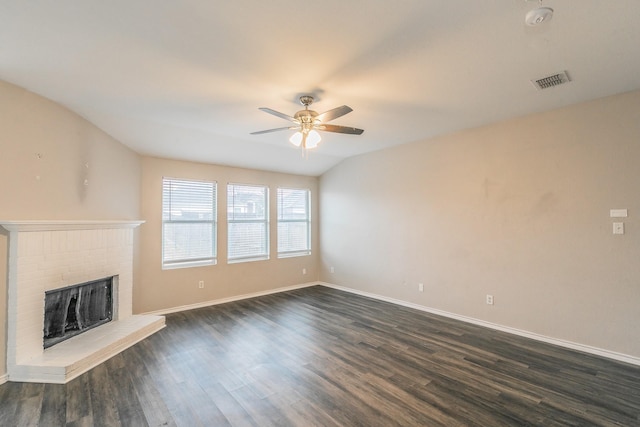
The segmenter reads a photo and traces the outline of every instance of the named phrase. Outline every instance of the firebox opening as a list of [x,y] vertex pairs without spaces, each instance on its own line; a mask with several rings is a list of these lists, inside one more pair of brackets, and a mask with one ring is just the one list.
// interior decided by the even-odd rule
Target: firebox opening
[[43,333],[44,337],[43,341],[45,349],[65,340],[108,322],[113,319],[113,277],[106,278],[45,292],[45,312]]

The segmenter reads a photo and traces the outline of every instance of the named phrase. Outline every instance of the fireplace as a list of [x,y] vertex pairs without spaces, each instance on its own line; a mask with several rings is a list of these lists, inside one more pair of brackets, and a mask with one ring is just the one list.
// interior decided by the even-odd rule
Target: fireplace
[[164,327],[164,317],[152,315],[133,315],[133,259],[134,231],[143,221],[0,221],[0,226],[9,231],[7,323],[7,369],[9,381],[56,383],[65,383],[106,360]]
[[107,278],[70,286],[45,292],[45,311],[44,315],[43,340],[45,349],[108,322],[112,321],[113,305],[112,297],[113,285],[113,277]]

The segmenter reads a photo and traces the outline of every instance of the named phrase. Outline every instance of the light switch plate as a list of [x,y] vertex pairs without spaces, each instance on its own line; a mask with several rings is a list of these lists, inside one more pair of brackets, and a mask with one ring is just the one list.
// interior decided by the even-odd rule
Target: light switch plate
[[628,210],[626,209],[611,209],[610,212],[610,217],[614,218],[617,217],[628,217]]

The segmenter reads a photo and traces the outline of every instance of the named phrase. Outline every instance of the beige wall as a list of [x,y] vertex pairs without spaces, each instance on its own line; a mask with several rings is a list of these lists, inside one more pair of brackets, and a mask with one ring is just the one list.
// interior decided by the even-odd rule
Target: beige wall
[[[640,198],[640,92],[634,92],[351,158],[320,177],[321,277],[324,281],[555,338],[640,358]],[[611,208],[628,208],[630,217],[625,218],[626,235],[612,235]],[[485,294],[494,294],[495,306],[485,305]],[[424,293],[417,292],[419,282],[424,283]]]
[[[106,219],[139,219],[140,162],[139,156],[85,120],[63,107],[16,86],[0,81],[0,219],[9,220]],[[6,312],[6,297],[7,235],[0,233],[0,370],[0,376],[5,374]]]
[[[317,229],[318,225],[317,178],[283,174],[213,165],[144,157],[142,161],[142,218],[147,222],[140,227],[140,280],[134,290],[134,312],[147,312],[200,303],[241,295],[265,291],[276,288],[317,281],[319,273],[317,267],[318,252]],[[216,181],[218,188],[218,264],[211,266],[166,270],[161,269],[162,205],[162,177]],[[269,185],[270,191],[270,260],[230,264],[226,262],[226,242],[227,238],[226,221],[226,184],[233,183]],[[277,259],[276,226],[276,190],[279,186],[294,188],[310,188],[312,197],[312,256]],[[206,282],[203,289],[197,288],[200,280]],[[306,275],[301,274],[304,267],[307,271]]]

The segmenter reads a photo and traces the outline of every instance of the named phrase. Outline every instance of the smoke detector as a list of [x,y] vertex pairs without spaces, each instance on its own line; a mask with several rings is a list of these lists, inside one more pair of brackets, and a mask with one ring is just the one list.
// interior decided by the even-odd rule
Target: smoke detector
[[529,26],[537,26],[542,24],[551,20],[553,15],[554,9],[547,7],[539,7],[532,10],[527,13],[525,17],[525,23]]

